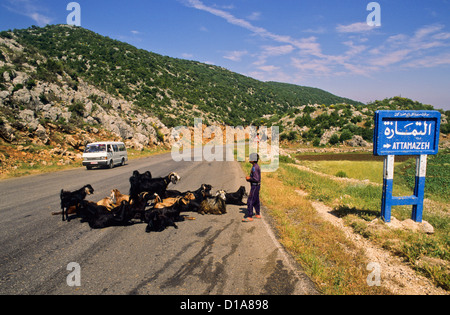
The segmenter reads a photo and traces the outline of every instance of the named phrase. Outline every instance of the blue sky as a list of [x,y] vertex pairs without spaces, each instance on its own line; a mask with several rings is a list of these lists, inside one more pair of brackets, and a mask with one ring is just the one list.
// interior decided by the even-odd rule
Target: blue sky
[[[401,95],[443,109],[450,110],[450,0],[379,0],[381,26],[368,26],[367,21],[369,0],[166,0],[128,1],[78,0],[81,7],[81,26],[103,35],[126,42],[143,49],[169,56],[214,64],[260,80],[285,82],[321,88],[335,94],[365,102]],[[70,1],[54,0],[0,0],[0,30],[27,28],[32,25],[65,24],[69,12],[66,8]]]

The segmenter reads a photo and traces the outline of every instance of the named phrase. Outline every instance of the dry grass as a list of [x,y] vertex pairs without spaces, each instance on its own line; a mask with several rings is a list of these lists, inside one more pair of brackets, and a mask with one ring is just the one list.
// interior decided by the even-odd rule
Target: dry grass
[[378,287],[369,287],[366,280],[369,273],[366,269],[368,262],[362,251],[356,248],[354,244],[347,239],[342,231],[338,230],[332,225],[321,218],[308,200],[296,193],[294,187],[284,184],[279,176],[280,170],[276,173],[263,174],[263,182],[261,196],[262,202],[269,210],[277,230],[279,239],[282,244],[304,268],[306,272],[317,285],[322,293],[330,295],[356,295],[379,294],[389,294],[388,290]]
[[306,166],[316,171],[326,174],[335,176],[340,171],[346,174],[346,177],[361,180],[368,180],[371,182],[381,184],[383,183],[383,162],[371,162],[371,163],[359,161],[321,161],[317,162],[309,161],[302,161],[301,164]]
[[[435,235],[426,235],[412,231],[400,231],[393,229],[373,229],[369,223],[380,216],[382,188],[372,185],[345,183],[288,165],[282,165],[278,172],[284,183],[291,189],[299,188],[309,193],[309,198],[321,201],[328,206],[334,209],[335,214],[344,220],[347,226],[352,227],[354,231],[375,244],[406,260],[418,273],[432,280],[436,286],[449,290],[450,279],[449,274],[449,226],[448,205],[435,201],[428,201],[424,204],[428,207],[424,210],[424,220],[430,223],[435,229]],[[411,215],[411,205],[392,208],[392,215],[400,221],[409,219]],[[396,184],[395,189],[399,195],[405,195],[405,187]]]

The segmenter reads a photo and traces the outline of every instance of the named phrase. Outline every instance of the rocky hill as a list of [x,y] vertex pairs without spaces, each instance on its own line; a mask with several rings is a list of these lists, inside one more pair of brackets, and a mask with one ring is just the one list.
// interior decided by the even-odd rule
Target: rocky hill
[[[192,125],[195,118],[203,118],[204,123],[235,126],[262,125],[277,125],[281,127],[282,140],[301,142],[318,146],[338,144],[350,140],[356,145],[365,145],[371,141],[373,114],[377,108],[404,109],[429,109],[433,107],[406,99],[396,98],[367,105],[334,95],[319,89],[274,82],[262,82],[232,72],[220,67],[158,55],[100,35],[82,28],[64,25],[56,25],[43,28],[33,27],[29,29],[0,32],[0,160],[2,172],[17,165],[16,158],[27,163],[47,163],[48,157],[59,159],[58,163],[67,164],[80,158],[80,154],[87,143],[99,140],[124,140],[128,147],[139,150],[151,146],[170,145],[171,128],[182,125]],[[447,118],[444,114],[444,129],[449,130]]]

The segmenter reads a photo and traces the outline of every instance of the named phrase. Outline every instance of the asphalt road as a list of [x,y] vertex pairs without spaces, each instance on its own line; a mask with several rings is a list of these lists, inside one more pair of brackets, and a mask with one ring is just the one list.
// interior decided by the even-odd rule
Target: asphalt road
[[[146,224],[137,224],[126,227],[113,227],[101,230],[91,230],[86,222],[82,224],[78,219],[63,223],[60,216],[52,216],[51,212],[60,211],[59,193],[61,189],[76,190],[89,183],[95,188],[95,194],[86,199],[96,201],[108,196],[111,190],[115,188],[126,194],[129,189],[129,178],[134,170],[145,171],[150,170],[154,177],[164,176],[176,171],[182,178],[176,186],[170,185],[168,189],[187,190],[196,190],[203,184],[213,184],[213,191],[221,189],[235,191],[242,185],[251,188],[245,181],[245,176],[237,162],[174,162],[169,154],[152,157],[130,161],[128,165],[110,170],[98,170],[88,171],[83,168],[43,175],[0,181],[0,294],[26,295],[43,294],[85,294],[192,295],[292,295],[317,294],[315,287],[294,261],[286,254],[277,241],[266,219],[248,223],[241,223],[244,207],[228,206],[228,214],[221,216],[203,216],[189,212],[197,220],[180,222],[177,230],[171,227],[160,233],[145,233]],[[68,263],[78,263],[81,269],[81,287],[68,287],[66,279],[72,270],[67,270]]]

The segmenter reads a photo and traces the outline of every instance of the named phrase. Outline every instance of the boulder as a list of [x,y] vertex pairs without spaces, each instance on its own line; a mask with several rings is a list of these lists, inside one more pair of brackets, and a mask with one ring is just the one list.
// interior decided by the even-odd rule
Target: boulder
[[49,137],[45,129],[42,125],[39,124],[35,132],[35,134],[44,144],[48,144],[50,141]]
[[62,114],[62,110],[59,108],[50,104],[48,104],[43,106],[41,111],[43,118],[49,119],[51,121],[56,122]]
[[140,133],[138,133],[134,135],[133,139],[144,146],[148,146],[150,142],[150,139],[146,136]]
[[4,139],[6,141],[10,143],[14,141],[16,138],[14,133],[14,129],[7,123],[2,121],[1,123],[0,121],[0,137]]
[[362,137],[358,135],[354,135],[352,139],[348,141],[348,145],[352,146],[353,147],[368,147],[369,145],[369,143],[362,138]]
[[14,99],[21,104],[26,105],[30,103],[32,98],[31,94],[28,89],[23,88],[15,92],[13,96]]
[[414,232],[419,232],[429,234],[434,234],[435,232],[434,228],[431,224],[426,221],[421,222],[423,223],[418,223],[410,219],[409,219],[402,221],[397,220],[395,217],[392,217],[390,223],[386,223],[387,226],[394,229],[408,230]]

